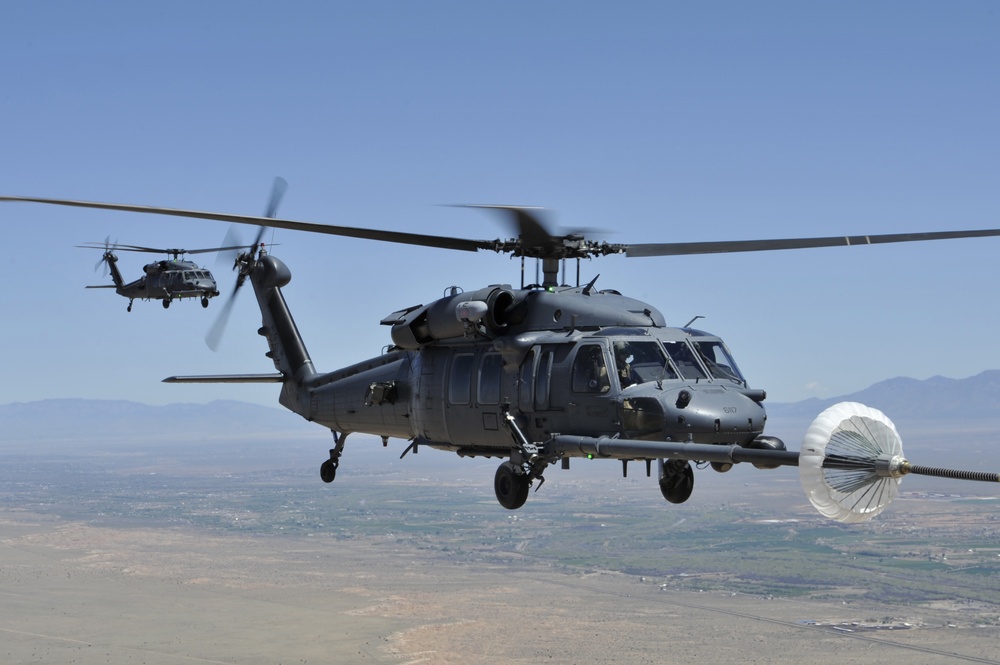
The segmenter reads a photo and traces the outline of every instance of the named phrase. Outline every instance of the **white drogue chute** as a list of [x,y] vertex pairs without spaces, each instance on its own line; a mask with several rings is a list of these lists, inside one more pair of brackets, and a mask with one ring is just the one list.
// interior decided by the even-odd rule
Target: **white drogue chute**
[[841,402],[823,411],[812,423],[805,436],[799,458],[800,479],[810,501],[824,516],[843,522],[859,522],[868,520],[881,513],[896,495],[901,478],[904,474],[901,439],[892,421],[878,410],[853,402]]

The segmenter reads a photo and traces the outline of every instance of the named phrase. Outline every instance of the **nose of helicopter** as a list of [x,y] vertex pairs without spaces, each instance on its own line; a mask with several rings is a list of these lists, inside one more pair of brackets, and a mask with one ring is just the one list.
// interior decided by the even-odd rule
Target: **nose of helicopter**
[[763,391],[749,391],[740,387],[717,384],[703,384],[684,387],[662,397],[666,416],[666,429],[688,434],[687,440],[708,443],[743,443],[751,441],[764,430],[765,411],[762,405]]
[[747,444],[764,431],[765,411],[762,404],[764,397],[763,391],[714,383],[684,385],[625,400],[624,428],[628,437],[717,444]]

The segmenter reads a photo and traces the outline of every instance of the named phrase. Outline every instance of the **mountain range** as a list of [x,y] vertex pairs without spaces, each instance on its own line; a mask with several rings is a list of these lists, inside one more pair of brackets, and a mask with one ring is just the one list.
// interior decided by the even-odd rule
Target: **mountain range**
[[[128,401],[73,399],[49,399],[31,402],[0,405],[0,446],[22,442],[62,440],[109,441],[133,441],[185,439],[233,439],[329,437],[328,432],[284,409],[231,400],[214,401],[206,404],[180,403],[157,406]],[[924,430],[932,426],[982,429],[996,424],[1000,430],[1000,370],[989,370],[968,378],[954,379],[937,376],[924,380],[899,377],[880,382],[856,393],[828,399],[810,399],[794,403],[766,403],[770,423],[809,421],[828,406],[841,401],[856,401],[881,410],[895,422],[915,422]]]
[[894,420],[899,419],[927,421],[965,421],[1000,420],[1000,370],[987,370],[977,375],[962,379],[954,379],[938,376],[923,380],[900,377],[885,380],[856,393],[828,399],[808,399],[800,402],[776,404],[766,403],[770,417],[812,418],[826,408],[838,402],[849,401],[859,402],[882,411]]

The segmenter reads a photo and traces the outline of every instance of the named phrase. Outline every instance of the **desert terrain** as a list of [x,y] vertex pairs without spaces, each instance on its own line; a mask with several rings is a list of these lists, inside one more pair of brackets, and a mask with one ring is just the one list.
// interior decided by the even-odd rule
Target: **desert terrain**
[[272,468],[250,455],[228,456],[214,444],[211,458],[172,444],[168,466],[166,448],[145,444],[97,453],[80,447],[70,457],[7,451],[0,474],[0,660],[12,663],[262,663],[623,663],[877,663],[904,658],[908,664],[1000,661],[1000,510],[990,495],[929,493],[916,486],[871,525],[841,526],[815,516],[789,474],[769,476],[751,468],[729,477],[699,472],[700,489],[688,505],[664,504],[653,480],[637,472],[623,479],[610,468],[558,473],[515,514],[498,507],[492,496],[492,462],[439,470],[423,452],[407,471],[357,457],[331,487],[298,466]]

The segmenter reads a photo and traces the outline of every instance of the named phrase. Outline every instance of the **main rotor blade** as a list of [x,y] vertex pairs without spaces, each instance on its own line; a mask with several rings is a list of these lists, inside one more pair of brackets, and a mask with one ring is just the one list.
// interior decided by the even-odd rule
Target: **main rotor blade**
[[0,201],[29,202],[76,207],[184,217],[280,228],[339,236],[466,251],[476,251],[481,249],[494,250],[499,242],[495,240],[475,240],[381,230],[320,224],[316,223],[281,219],[148,206],[27,197],[0,197]]
[[462,204],[455,207],[486,209],[507,213],[518,232],[518,236],[524,245],[542,248],[558,244],[558,240],[553,235],[547,226],[534,211],[543,211],[544,209],[535,207],[481,204]]
[[[321,224],[301,221],[148,206],[27,197],[12,197],[0,196],[0,201],[25,202],[183,217],[265,226],[323,234],[465,251],[489,250],[496,251],[515,251],[522,245],[510,245],[499,240],[478,240]],[[624,252],[629,258],[644,257],[749,252],[895,243],[1000,236],[1000,229],[981,229],[976,230],[779,239],[672,243],[619,244],[609,246],[607,253]],[[469,206],[474,207],[496,207],[514,211],[522,231],[532,238],[544,241],[550,238],[535,218],[524,209],[501,206]]]
[[1000,229],[975,230],[893,234],[812,238],[675,243],[630,244],[624,245],[626,256],[631,258],[640,257],[747,252],[879,244],[1000,236]]
[[[221,247],[195,249],[191,250],[176,248],[152,248],[140,246],[126,245],[115,245],[113,250],[148,253],[185,254],[198,254],[202,253],[244,249],[246,246],[240,245]],[[91,243],[74,246],[78,248],[95,249],[105,249],[105,245],[97,243]]]

